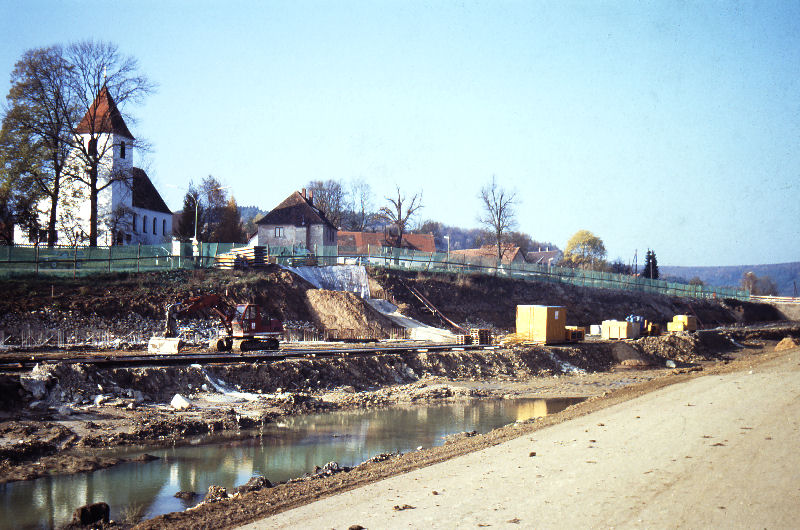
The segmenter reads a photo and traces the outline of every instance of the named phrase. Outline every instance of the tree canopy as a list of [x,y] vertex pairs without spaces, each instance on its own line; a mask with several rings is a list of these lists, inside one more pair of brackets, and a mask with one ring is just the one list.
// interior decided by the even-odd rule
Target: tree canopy
[[606,249],[602,240],[598,236],[587,230],[579,230],[569,239],[565,248],[563,260],[566,265],[586,269],[598,270],[604,268],[605,264]]
[[[121,55],[114,44],[89,40],[70,44],[66,47],[54,46],[26,51],[16,65],[12,75],[7,107],[3,119],[2,157],[4,161],[2,179],[18,193],[33,198],[27,204],[14,204],[16,223],[38,232],[38,212],[25,211],[24,207],[41,203],[38,199],[46,199],[48,244],[56,243],[56,224],[75,223],[74,216],[71,206],[62,202],[66,194],[66,179],[76,184],[71,194],[80,189],[89,201],[89,244],[96,247],[98,234],[98,193],[116,181],[130,182],[130,175],[114,174],[101,178],[98,170],[101,159],[114,148],[111,142],[102,142],[104,128],[98,125],[106,118],[100,115],[107,107],[93,104],[103,90],[113,100],[120,111],[130,102],[138,101],[153,90],[153,85],[140,73],[135,59]],[[78,131],[83,118],[86,126]],[[79,133],[89,136],[88,142]]]

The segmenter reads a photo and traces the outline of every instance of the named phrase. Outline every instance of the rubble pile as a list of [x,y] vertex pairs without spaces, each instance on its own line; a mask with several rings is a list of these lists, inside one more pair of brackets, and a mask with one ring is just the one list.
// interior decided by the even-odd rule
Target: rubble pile
[[640,351],[647,355],[684,363],[695,363],[703,361],[719,359],[724,353],[737,349],[737,344],[724,334],[717,332],[703,332],[699,333],[680,332],[654,337],[645,337],[632,342]]

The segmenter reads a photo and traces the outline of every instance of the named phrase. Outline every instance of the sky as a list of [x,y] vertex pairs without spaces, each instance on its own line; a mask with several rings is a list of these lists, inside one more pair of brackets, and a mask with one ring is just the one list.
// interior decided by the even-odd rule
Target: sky
[[7,93],[13,65],[27,49],[88,39],[115,42],[158,87],[143,103],[122,110],[136,119],[128,123],[133,135],[147,140],[153,149],[133,162],[146,169],[172,210],[179,210],[188,184],[213,174],[240,204],[268,210],[313,179],[364,180],[373,188],[376,208],[399,186],[407,195],[422,191],[424,208],[418,217],[467,228],[479,226],[480,189],[492,179],[517,194],[518,229],[563,248],[571,235],[584,228],[603,238],[610,258],[629,262],[652,247],[662,265],[741,265],[800,261],[800,1],[463,1],[148,1],[0,1],[0,91]]

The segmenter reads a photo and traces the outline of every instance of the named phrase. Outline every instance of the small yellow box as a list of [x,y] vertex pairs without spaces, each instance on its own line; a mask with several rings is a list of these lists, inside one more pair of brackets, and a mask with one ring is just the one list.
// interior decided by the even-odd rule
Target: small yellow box
[[565,330],[566,311],[563,306],[518,305],[516,319],[517,336],[521,338],[547,344],[565,342]]

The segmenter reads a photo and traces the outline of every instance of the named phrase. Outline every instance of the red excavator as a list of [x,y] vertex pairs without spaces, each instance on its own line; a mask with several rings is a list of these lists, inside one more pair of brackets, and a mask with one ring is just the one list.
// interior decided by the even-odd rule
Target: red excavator
[[182,345],[176,325],[176,316],[189,315],[211,312],[220,319],[224,332],[210,340],[209,347],[216,351],[232,351],[239,352],[259,350],[277,350],[284,330],[280,320],[267,318],[256,304],[238,304],[233,308],[225,303],[217,294],[194,297],[182,302],[169,305],[166,309],[164,337],[152,337],[148,345],[148,351],[154,353],[177,353]]

